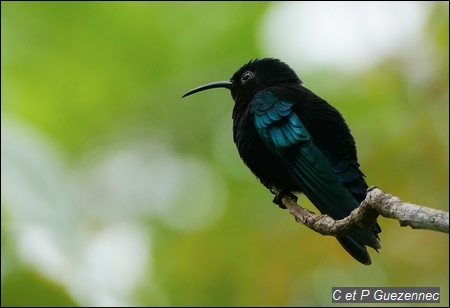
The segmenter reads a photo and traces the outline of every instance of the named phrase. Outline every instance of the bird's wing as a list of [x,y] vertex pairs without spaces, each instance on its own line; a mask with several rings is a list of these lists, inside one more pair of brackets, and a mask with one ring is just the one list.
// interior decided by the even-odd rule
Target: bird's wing
[[365,182],[363,173],[359,170],[359,164],[355,161],[351,161],[344,159],[340,158],[336,155],[326,150],[321,150],[330,163],[331,164],[333,173],[335,173],[339,180],[346,188],[350,192],[357,202],[357,205],[364,200],[366,195],[367,189],[367,183]]
[[359,204],[341,182],[345,182],[354,177],[353,173],[345,172],[345,162],[336,160],[333,166],[330,161],[314,143],[309,133],[293,109],[293,103],[281,100],[276,95],[269,91],[262,91],[256,94],[250,104],[250,111],[253,116],[254,124],[262,139],[270,149],[280,157],[292,174],[293,179],[297,182],[304,193],[321,212],[329,215],[336,219],[340,219],[347,216]]

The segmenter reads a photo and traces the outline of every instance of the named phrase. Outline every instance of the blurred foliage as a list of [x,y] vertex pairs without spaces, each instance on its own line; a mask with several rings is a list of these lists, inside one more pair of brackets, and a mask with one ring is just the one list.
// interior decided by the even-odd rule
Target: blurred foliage
[[[262,2],[1,2],[2,76],[2,306],[150,305],[181,306],[322,306],[331,304],[331,287],[336,286],[440,286],[441,306],[448,306],[448,235],[399,227],[397,223],[380,217],[382,248],[379,255],[371,251],[373,263],[369,268],[358,264],[341,248],[335,239],[321,236],[295,223],[291,216],[271,203],[272,197],[240,161],[231,138],[231,99],[226,90],[209,91],[188,100],[179,98],[186,90],[210,81],[229,79],[235,70],[252,58],[269,56],[260,53],[256,37],[262,19],[272,3]],[[416,53],[426,52],[426,68],[411,66],[416,50],[390,56],[369,70],[354,74],[330,70],[301,75],[301,68],[294,68],[312,91],[329,101],[343,113],[356,139],[361,165],[369,183],[410,202],[448,211],[448,133],[449,129],[448,112],[448,4],[435,2],[421,36],[426,45]],[[304,197],[301,203],[313,208]]]

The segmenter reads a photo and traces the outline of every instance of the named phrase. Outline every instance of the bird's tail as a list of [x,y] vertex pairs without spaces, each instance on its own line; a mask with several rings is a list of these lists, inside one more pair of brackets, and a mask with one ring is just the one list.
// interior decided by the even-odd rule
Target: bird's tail
[[358,261],[365,265],[371,265],[371,259],[369,254],[366,249],[365,244],[373,248],[378,251],[381,247],[377,234],[381,230],[377,224],[374,229],[369,229],[359,230],[353,234],[340,236],[336,237],[339,242],[348,253]]

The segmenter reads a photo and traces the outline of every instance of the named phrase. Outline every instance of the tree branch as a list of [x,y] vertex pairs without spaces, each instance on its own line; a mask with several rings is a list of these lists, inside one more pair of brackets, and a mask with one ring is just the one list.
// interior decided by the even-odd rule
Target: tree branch
[[[404,202],[397,197],[383,192],[375,186],[368,188],[366,199],[346,218],[339,220],[335,220],[327,215],[316,215],[308,210],[298,205],[294,196],[287,194],[280,199],[289,211],[289,213],[295,217],[296,221],[323,235],[329,235],[333,236],[346,234],[357,229],[373,226],[378,216],[395,219],[399,221],[401,226],[409,226],[415,229],[424,229],[449,233],[449,213],[444,211],[439,210]],[[272,189],[275,194],[280,193],[280,190]]]

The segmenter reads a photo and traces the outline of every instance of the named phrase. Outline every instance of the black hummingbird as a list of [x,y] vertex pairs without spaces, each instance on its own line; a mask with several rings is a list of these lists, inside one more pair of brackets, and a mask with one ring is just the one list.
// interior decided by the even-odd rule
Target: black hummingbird
[[[210,83],[190,90],[183,97],[205,90],[215,88],[228,88],[235,103],[232,113],[233,125],[233,138],[241,158],[262,184],[271,190],[275,188],[283,192],[274,197],[274,202],[285,209],[280,200],[283,194],[295,192],[304,193],[322,214],[326,214],[335,219],[345,218],[365,199],[368,186],[359,167],[355,142],[348,126],[340,112],[324,100],[305,87],[294,71],[285,63],[273,58],[265,58],[252,60],[236,71],[230,80]],[[371,265],[371,260],[365,245],[377,249],[381,248],[378,235],[381,229],[377,223],[371,228],[361,229],[347,235],[337,236],[337,240],[355,259],[364,264]]]

